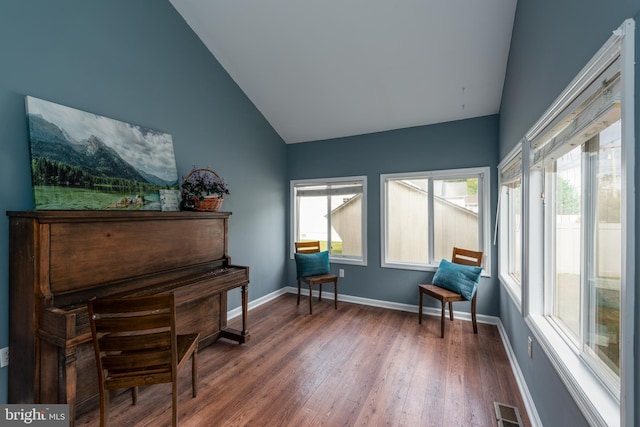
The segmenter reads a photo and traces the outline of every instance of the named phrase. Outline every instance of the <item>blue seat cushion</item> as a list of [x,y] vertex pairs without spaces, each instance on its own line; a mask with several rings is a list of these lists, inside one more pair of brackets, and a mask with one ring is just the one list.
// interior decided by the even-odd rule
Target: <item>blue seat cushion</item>
[[323,251],[315,253],[309,254],[294,253],[297,271],[297,278],[299,279],[305,277],[324,274],[328,274],[330,271],[329,256],[328,251]]
[[482,270],[482,267],[464,265],[453,263],[446,260],[442,259],[432,281],[433,284],[460,294],[467,300],[471,300],[476,292]]

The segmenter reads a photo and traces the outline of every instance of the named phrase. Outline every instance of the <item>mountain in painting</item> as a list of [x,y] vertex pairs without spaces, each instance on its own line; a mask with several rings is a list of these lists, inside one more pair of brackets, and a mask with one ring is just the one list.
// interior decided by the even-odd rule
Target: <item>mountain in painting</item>
[[177,180],[169,181],[163,179],[155,175],[139,170],[138,172],[142,175],[147,182],[154,184],[159,186],[174,187],[178,185],[178,181]]
[[[37,115],[29,114],[31,158],[46,158],[51,161],[57,161],[71,166],[78,167],[95,176],[106,176],[126,179],[139,182],[146,182],[157,184],[160,179],[156,177],[155,181],[150,179],[151,175],[143,173],[127,162],[115,151],[94,135],[83,141],[75,141],[61,128]],[[164,180],[161,185],[165,184]]]

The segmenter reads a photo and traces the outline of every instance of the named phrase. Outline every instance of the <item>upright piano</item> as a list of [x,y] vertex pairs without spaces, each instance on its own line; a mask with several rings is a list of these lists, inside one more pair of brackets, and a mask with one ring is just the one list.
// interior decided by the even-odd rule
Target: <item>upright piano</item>
[[[98,406],[97,377],[86,304],[91,297],[145,295],[171,292],[175,294],[178,333],[200,332],[199,348],[209,345],[221,337],[244,343],[250,338],[247,328],[247,289],[249,281],[249,268],[232,264],[228,252],[228,212],[78,211],[29,211],[7,213],[10,223],[9,319],[10,325],[9,403],[68,403],[72,425],[76,415]],[[227,291],[240,287],[242,302],[242,330],[227,328]]]

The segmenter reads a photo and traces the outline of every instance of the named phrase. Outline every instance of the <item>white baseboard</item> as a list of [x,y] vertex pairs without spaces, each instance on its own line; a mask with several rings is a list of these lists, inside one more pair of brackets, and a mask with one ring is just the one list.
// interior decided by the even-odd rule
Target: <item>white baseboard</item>
[[[407,312],[418,313],[418,305],[405,304],[340,294],[337,299],[340,301],[378,307]],[[286,293],[290,293],[297,294],[297,287],[286,286],[248,303],[249,310],[266,303]],[[477,322],[486,324],[499,325],[499,317],[478,314],[477,317]],[[432,307],[423,307],[423,314],[439,317],[441,313],[440,309]],[[467,312],[454,311],[454,316],[458,319],[467,321],[471,321],[471,314]],[[232,319],[241,315],[241,306],[228,311],[228,319]],[[301,294],[305,296],[309,295],[308,289],[302,289]],[[318,296],[318,291],[314,290],[313,294],[314,298]]]
[[[502,324],[498,317],[485,315],[477,315],[477,322],[497,326],[511,366],[514,375],[523,398],[530,421],[533,427],[542,427],[542,424],[529,391],[506,333]],[[418,314],[418,305],[405,304],[386,301],[339,294],[337,299],[340,301],[401,311],[414,313]],[[290,293],[297,294],[297,287],[286,286],[248,303],[249,310],[266,303],[286,293]],[[441,314],[441,310],[433,307],[423,307],[423,313],[427,315],[439,317]],[[471,314],[466,312],[460,312],[454,311],[454,316],[458,319],[467,321],[471,321]],[[228,311],[228,319],[232,319],[241,315],[242,311],[240,306],[236,308]],[[301,294],[306,296],[310,295],[308,289],[302,289]],[[313,296],[317,298],[318,292],[313,290]]]
[[528,388],[525,380],[514,353],[503,325],[500,320],[497,325],[504,347],[510,362],[513,373],[521,393],[532,427],[542,427],[543,425],[540,419],[533,400]]
[[[250,310],[266,303],[288,292],[285,286],[271,293],[252,301],[248,302],[248,309]],[[242,307],[240,306],[228,311],[227,316],[229,320],[239,316],[242,314]]]
[[[338,300],[340,301],[384,308],[414,313],[418,314],[418,305],[405,304],[366,298],[348,295],[338,294]],[[499,321],[498,317],[483,315],[477,315],[477,322],[486,324],[497,325]],[[423,307],[423,314],[440,317],[441,313],[441,309],[432,307]],[[459,312],[454,310],[454,315],[457,319],[471,321],[471,314],[467,312]],[[288,286],[283,288],[288,293],[297,294],[297,287]],[[308,289],[302,289],[300,294],[307,296],[309,295]],[[314,289],[313,294],[314,298],[318,296],[318,291]],[[330,292],[332,296],[332,291],[328,291]]]

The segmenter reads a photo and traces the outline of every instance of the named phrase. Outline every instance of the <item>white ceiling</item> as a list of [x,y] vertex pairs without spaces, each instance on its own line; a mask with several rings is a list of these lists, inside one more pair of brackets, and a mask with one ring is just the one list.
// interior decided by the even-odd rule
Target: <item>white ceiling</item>
[[347,136],[496,114],[499,110],[517,0],[175,0],[169,0],[229,74],[256,106],[287,144]]

